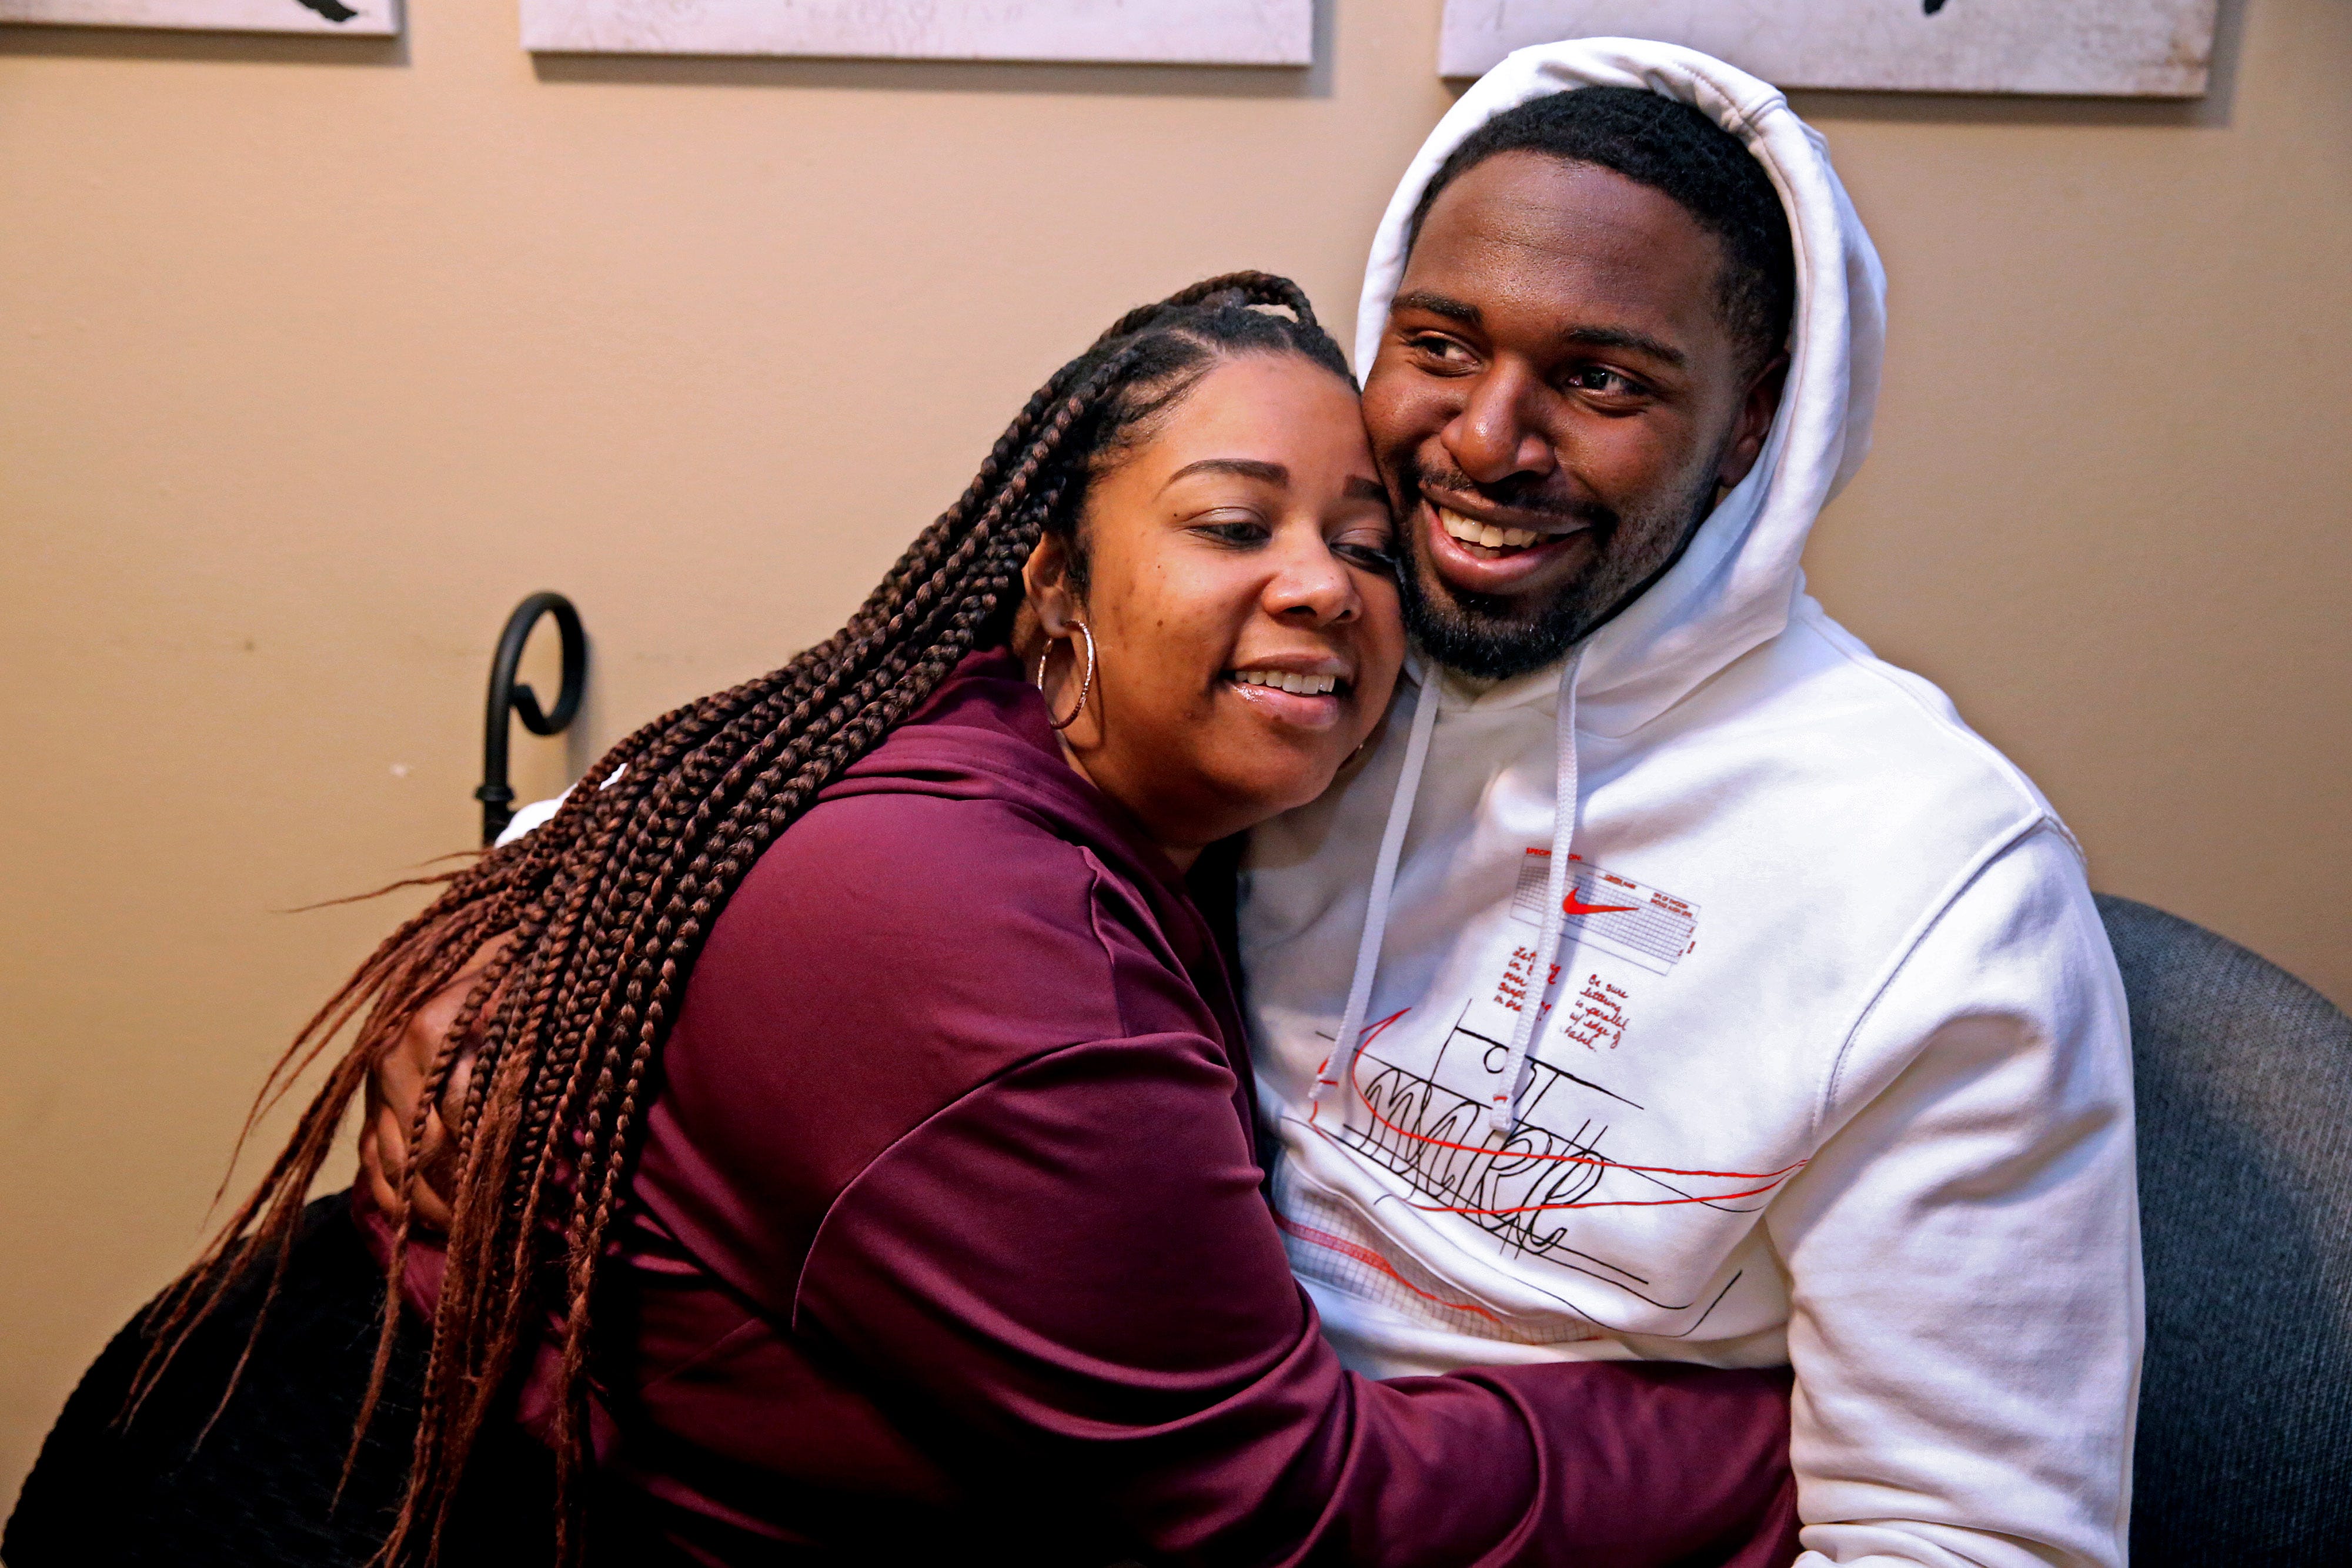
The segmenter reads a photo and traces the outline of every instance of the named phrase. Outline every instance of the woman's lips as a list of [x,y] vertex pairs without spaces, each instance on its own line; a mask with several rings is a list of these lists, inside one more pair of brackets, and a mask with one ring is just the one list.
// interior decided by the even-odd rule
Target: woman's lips
[[1339,674],[1328,672],[1302,672],[1266,667],[1240,669],[1231,673],[1228,678],[1240,685],[1275,687],[1296,695],[1317,695],[1334,693],[1344,683]]
[[[1439,575],[1449,584],[1471,592],[1504,595],[1517,591],[1530,579],[1548,570],[1565,553],[1582,547],[1591,533],[1588,525],[1573,524],[1565,531],[1505,530],[1441,507],[1424,495],[1420,509],[1427,552]],[[1500,538],[1498,546],[1485,543],[1488,536]],[[1475,540],[1460,536],[1475,532]]]
[[1262,714],[1279,722],[1311,729],[1325,729],[1339,724],[1352,689],[1340,676],[1255,668],[1228,672],[1223,683],[1243,700]]

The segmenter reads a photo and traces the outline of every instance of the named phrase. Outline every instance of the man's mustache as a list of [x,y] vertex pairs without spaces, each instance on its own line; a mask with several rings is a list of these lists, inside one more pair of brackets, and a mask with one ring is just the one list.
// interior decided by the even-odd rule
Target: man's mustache
[[1412,461],[1401,465],[1408,510],[1425,488],[1477,497],[1493,505],[1522,513],[1553,517],[1581,525],[1604,537],[1618,527],[1620,517],[1614,509],[1598,502],[1544,493],[1539,486],[1481,484],[1455,469],[1428,467]]

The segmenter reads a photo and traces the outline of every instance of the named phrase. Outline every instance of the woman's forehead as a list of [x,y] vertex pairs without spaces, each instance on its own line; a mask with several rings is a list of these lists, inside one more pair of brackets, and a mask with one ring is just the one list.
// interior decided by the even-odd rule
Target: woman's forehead
[[1320,365],[1292,354],[1248,354],[1225,358],[1207,371],[1130,457],[1136,467],[1156,472],[1161,484],[1182,469],[1221,462],[1234,476],[1246,476],[1236,465],[1266,465],[1295,471],[1302,455],[1319,456],[1337,449],[1347,454],[1365,444],[1356,389]]

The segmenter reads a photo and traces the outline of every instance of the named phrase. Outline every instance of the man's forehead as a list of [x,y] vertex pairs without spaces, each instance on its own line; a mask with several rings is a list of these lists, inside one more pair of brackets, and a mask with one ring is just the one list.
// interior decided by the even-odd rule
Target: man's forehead
[[1397,307],[1448,302],[1490,315],[1497,309],[1594,307],[1697,324],[1713,314],[1715,287],[1724,259],[1721,244],[1671,196],[1604,168],[1528,152],[1499,153],[1465,172],[1438,195],[1415,243],[1399,289]]

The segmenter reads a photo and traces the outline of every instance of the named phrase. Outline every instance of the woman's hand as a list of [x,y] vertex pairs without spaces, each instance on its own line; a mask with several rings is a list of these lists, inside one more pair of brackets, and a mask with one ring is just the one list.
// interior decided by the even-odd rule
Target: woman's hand
[[[418,1098],[449,1030],[483,971],[509,940],[503,936],[478,947],[457,975],[418,1010],[394,1042],[377,1059],[367,1086],[365,1112],[359,1138],[360,1182],[365,1185],[377,1209],[396,1224],[402,1211],[400,1190]],[[413,1194],[415,1229],[446,1234],[450,1221],[449,1197],[458,1177],[456,1142],[450,1131],[463,1106],[475,1059],[470,1049],[460,1055],[447,1079],[437,1104],[426,1114]]]

